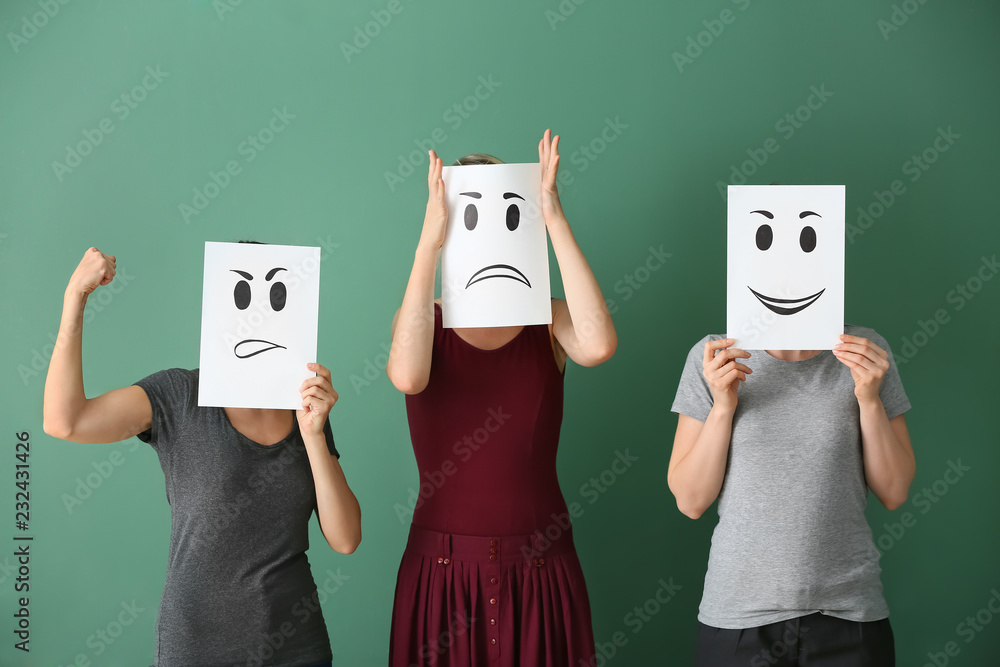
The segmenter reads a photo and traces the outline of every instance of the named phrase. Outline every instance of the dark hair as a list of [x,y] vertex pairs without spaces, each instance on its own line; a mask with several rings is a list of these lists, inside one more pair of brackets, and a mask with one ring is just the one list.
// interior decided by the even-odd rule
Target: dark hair
[[266,244],[261,242],[252,240],[239,240],[238,243],[243,244]]

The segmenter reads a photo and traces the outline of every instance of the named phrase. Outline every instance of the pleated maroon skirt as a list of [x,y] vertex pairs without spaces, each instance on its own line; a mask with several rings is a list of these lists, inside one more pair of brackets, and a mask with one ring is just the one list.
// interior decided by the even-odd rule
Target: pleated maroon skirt
[[576,667],[593,664],[595,650],[588,595],[569,529],[551,541],[539,535],[485,537],[448,534],[412,526],[399,569],[392,618],[389,667]]

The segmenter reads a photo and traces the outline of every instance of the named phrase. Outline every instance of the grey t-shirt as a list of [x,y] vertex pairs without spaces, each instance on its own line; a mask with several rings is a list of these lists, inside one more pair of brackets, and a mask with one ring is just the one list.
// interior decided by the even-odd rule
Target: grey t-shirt
[[[309,520],[317,502],[307,454],[297,423],[283,440],[270,446],[260,445],[235,430],[223,408],[197,406],[198,370],[167,369],[135,382],[146,392],[152,407],[152,427],[137,437],[155,447],[164,473],[167,499],[171,507],[171,536],[165,585],[156,626],[156,667],[232,667],[236,665],[303,666],[331,660],[331,648],[307,557]],[[329,452],[338,456],[328,421],[324,428]]]
[[[750,350],[752,357],[742,361],[754,371],[739,388],[725,477],[718,501],[719,522],[714,531],[698,620],[709,626],[735,629],[756,627],[818,612],[853,621],[874,621],[889,616],[882,592],[879,559],[865,515],[867,488],[863,466],[859,407],[850,370],[827,349],[804,361],[781,361],[762,350]],[[705,421],[714,403],[702,369],[705,342],[724,337],[710,334],[697,343],[689,352],[671,410]],[[879,396],[890,420],[911,408],[886,340],[871,329],[846,325],[846,334],[865,337],[889,353],[891,367],[882,380]]]

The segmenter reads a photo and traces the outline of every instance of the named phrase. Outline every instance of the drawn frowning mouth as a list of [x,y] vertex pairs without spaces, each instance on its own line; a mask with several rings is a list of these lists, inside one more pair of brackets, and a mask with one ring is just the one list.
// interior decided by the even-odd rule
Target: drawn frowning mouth
[[[234,354],[240,359],[252,357],[267,351],[275,349],[288,349],[285,347],[265,340],[257,339],[246,339],[238,343],[234,348]],[[251,351],[241,354],[240,351],[241,346],[247,346]]]
[[[748,288],[763,305],[773,312],[780,315],[791,315],[801,311],[811,305],[825,292],[825,288],[814,294],[800,299],[779,299],[766,296],[754,290],[748,286]],[[780,306],[774,304],[791,304],[788,306]]]
[[506,278],[515,280],[524,284],[530,288],[530,283],[524,274],[513,266],[506,264],[495,264],[483,268],[473,274],[466,285],[466,289],[472,285],[483,280],[494,278]]

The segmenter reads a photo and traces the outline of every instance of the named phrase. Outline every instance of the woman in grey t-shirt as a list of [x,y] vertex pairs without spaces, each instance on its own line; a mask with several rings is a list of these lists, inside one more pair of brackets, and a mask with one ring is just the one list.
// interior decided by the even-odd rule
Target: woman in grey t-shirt
[[301,410],[236,409],[198,406],[198,370],[165,369],[124,387],[87,399],[84,392],[81,345],[83,317],[88,296],[114,279],[117,259],[90,247],[66,288],[59,336],[50,363],[44,394],[44,430],[52,436],[80,443],[110,443],[136,436],[154,446],[163,469],[167,499],[171,507],[171,536],[166,581],[156,624],[155,667],[215,667],[229,665],[300,667],[331,664],[331,648],[320,604],[323,598],[312,577],[308,557],[308,522],[314,512],[329,547],[342,553],[352,553],[361,539],[360,509],[341,468],[327,417],[337,398],[326,367],[309,363],[309,370],[317,374],[300,385]]
[[698,665],[717,667],[812,664],[866,666],[894,665],[893,639],[880,580],[879,556],[864,514],[868,489],[890,510],[904,503],[916,468],[903,413],[910,407],[887,342],[873,330],[848,325],[836,349],[819,351],[746,351],[731,347],[734,341],[714,334],[703,338],[689,352],[672,408],[679,416],[667,481],[682,513],[696,519],[718,498],[719,522],[714,532],[699,615]]

